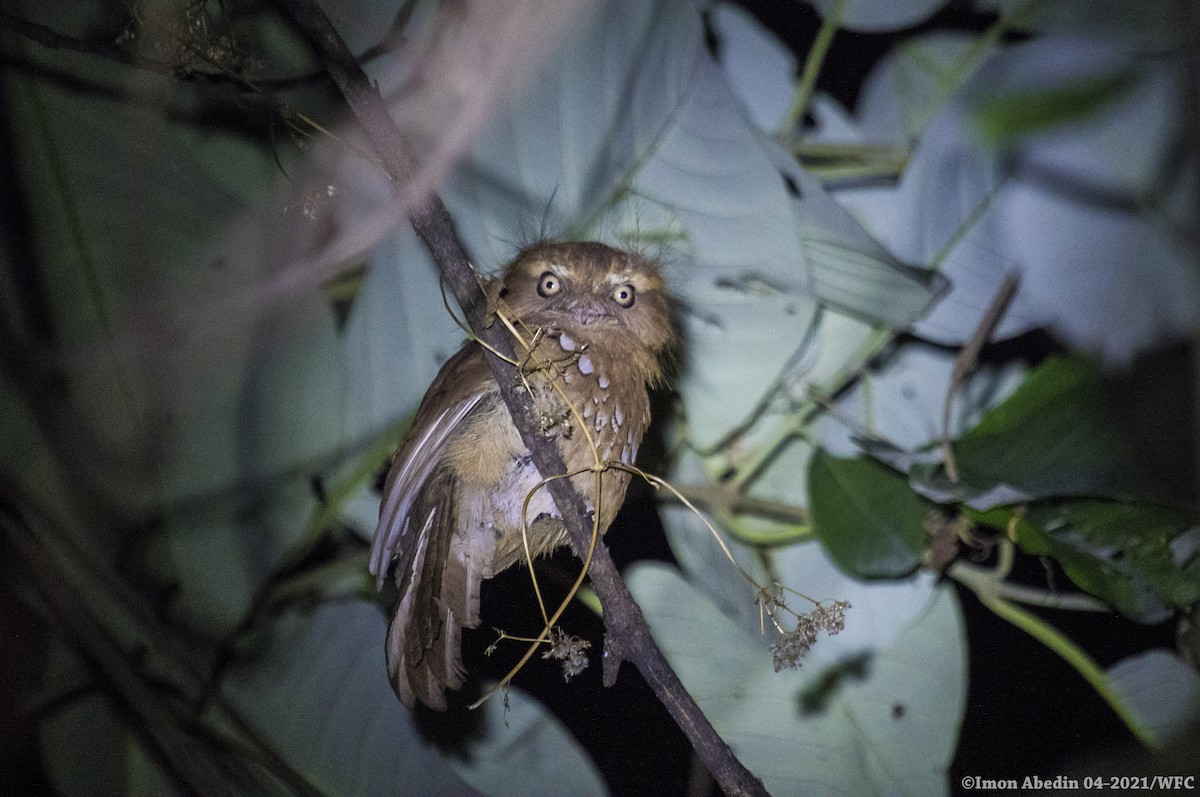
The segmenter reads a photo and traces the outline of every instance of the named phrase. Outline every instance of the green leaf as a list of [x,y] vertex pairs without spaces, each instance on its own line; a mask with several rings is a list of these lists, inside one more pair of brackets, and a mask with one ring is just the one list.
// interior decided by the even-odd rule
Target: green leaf
[[[903,596],[887,585],[860,584],[846,617],[846,630],[834,637],[821,636],[798,670],[774,671],[755,619],[735,623],[673,569],[663,565],[638,564],[629,572],[628,583],[671,665],[719,733],[772,794],[934,795],[947,793],[945,773],[953,753],[965,701],[965,663],[961,617],[951,589],[933,588],[925,578],[903,585]],[[895,605],[917,606],[915,617],[896,628],[876,618],[876,611],[890,612]],[[820,553],[808,545],[809,555]]]
[[978,132],[986,143],[993,146],[1006,145],[1021,137],[1082,120],[1095,113],[1127,91],[1133,82],[1128,74],[1117,73],[1095,77],[1067,85],[1010,93],[992,97],[978,104],[974,111],[974,123]]
[[1164,620],[1172,611],[1200,600],[1200,531],[1193,518],[1183,511],[1151,505],[1087,500],[1031,508],[1016,526],[1018,544],[1030,554],[1051,556],[1060,562],[1070,578],[1083,589],[1110,603],[1123,613],[1144,623]]
[[[908,471],[913,465],[930,459],[942,436],[942,406],[950,384],[956,356],[954,352],[919,341],[905,341],[891,349],[889,356],[836,398],[837,418],[821,426],[820,444],[835,455],[848,456],[864,451],[901,471]],[[1020,363],[1006,363],[999,366],[985,365],[977,368],[955,393],[950,429],[951,436],[976,426],[988,409],[1000,404],[1021,382],[1024,374]]]
[[984,490],[1004,483],[1032,497],[1090,495],[1128,497],[1157,492],[1147,481],[1146,473],[1138,466],[1130,441],[1123,435],[1110,385],[1096,364],[1081,355],[1048,360],[1029,373],[1024,382],[1007,400],[989,412],[978,425],[958,439],[953,447],[963,483]]
[[814,530],[831,557],[844,571],[863,577],[896,577],[912,572],[921,562],[928,538],[922,522],[933,505],[913,492],[903,476],[872,459],[839,459],[819,449],[810,461],[808,477],[810,508]]

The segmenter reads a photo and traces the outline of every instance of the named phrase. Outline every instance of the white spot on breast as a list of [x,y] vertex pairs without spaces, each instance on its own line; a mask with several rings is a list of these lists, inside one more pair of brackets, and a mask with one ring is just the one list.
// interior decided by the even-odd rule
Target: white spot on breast
[[603,457],[602,456],[603,461],[608,461],[612,459],[612,455],[613,451],[612,446],[608,446],[605,450]]
[[594,410],[594,405],[585,405],[583,411],[583,418],[586,419],[590,418]]
[[571,384],[574,378],[573,372],[569,371],[563,371],[563,379],[566,384]]
[[559,340],[561,348],[567,352],[573,352],[576,348],[576,343],[567,333],[561,333]]
[[623,423],[624,419],[622,409],[618,406],[614,406],[614,417],[613,424],[614,430],[620,427]]
[[589,355],[582,355],[578,362],[578,367],[580,372],[585,375],[593,374],[594,367]]
[[609,380],[602,375],[598,377],[598,382],[599,386],[602,390],[606,390],[609,386]]
[[627,465],[632,464],[633,458],[631,450],[631,446],[627,444],[622,448],[621,459],[622,462]]
[[609,416],[601,412],[596,412],[595,429],[598,433],[608,424]]

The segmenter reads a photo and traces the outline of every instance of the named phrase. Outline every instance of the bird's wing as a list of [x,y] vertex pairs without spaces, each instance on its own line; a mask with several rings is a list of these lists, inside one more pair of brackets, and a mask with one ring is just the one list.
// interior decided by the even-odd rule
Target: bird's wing
[[483,571],[490,567],[490,558],[469,570],[451,554],[452,540],[458,531],[459,482],[452,469],[443,460],[448,441],[473,415],[499,400],[497,385],[480,346],[468,343],[444,365],[420,404],[410,434],[395,456],[388,473],[369,565],[380,589],[393,565],[400,598],[389,627],[386,649],[390,680],[399,698],[410,707],[418,700],[433,708],[445,709],[444,689],[461,687],[465,674],[461,658],[461,632],[464,622],[473,628],[478,622],[478,590]]
[[378,523],[373,540],[369,569],[376,578],[377,588],[381,589],[393,562],[400,566],[409,565],[419,549],[418,538],[428,520],[424,518],[415,519],[419,527],[414,530],[413,506],[424,485],[436,469],[446,441],[479,403],[496,393],[497,386],[479,346],[469,342],[444,364],[422,400],[407,438],[392,460],[385,484]]

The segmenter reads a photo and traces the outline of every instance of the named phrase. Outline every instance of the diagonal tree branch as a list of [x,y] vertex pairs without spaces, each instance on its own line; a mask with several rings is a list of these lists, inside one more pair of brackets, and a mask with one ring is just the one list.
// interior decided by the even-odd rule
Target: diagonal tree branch
[[[650,629],[603,543],[598,541],[589,572],[595,590],[603,605],[607,637],[604,670],[605,684],[613,683],[621,660],[633,662],[685,734],[721,788],[730,795],[766,795],[761,782],[740,763],[683,686],[651,636]],[[402,135],[388,113],[382,99],[316,0],[277,0],[315,49],[395,181],[403,184],[416,166]],[[487,302],[455,231],[449,213],[435,194],[410,204],[409,220],[434,258],[475,334],[504,355],[512,355],[511,344],[499,325],[485,326]],[[515,367],[494,356],[488,360],[495,372],[505,403],[542,476],[567,472],[554,443],[543,436],[531,410],[529,396],[517,389]],[[585,504],[568,479],[554,479],[547,485],[563,516],[575,551],[587,551],[592,535]]]

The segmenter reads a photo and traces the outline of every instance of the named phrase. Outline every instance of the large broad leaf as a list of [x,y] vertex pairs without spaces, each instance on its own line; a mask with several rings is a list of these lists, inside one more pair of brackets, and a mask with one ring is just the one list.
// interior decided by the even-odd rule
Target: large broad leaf
[[[1028,553],[1056,558],[1070,578],[1081,588],[1105,600],[1125,614],[1142,622],[1159,622],[1200,599],[1200,530],[1192,513],[1151,505],[1105,501],[1084,500],[1035,506],[1017,518],[1016,531],[1018,544]],[[996,510],[982,517],[1001,526],[1007,525],[1008,510]]]
[[378,433],[413,411],[438,369],[461,346],[464,336],[440,300],[439,275],[431,257],[410,229],[400,229],[378,247],[340,338],[339,373],[326,375],[345,383],[345,414],[342,422],[347,440],[360,440]]
[[954,92],[996,48],[985,40],[964,33],[939,31],[906,39],[873,68],[861,90],[855,117],[865,141],[876,144],[889,143],[907,147],[918,141],[932,120],[951,98]]
[[868,234],[852,215],[829,194],[818,181],[788,158],[779,158],[781,171],[791,179],[798,195],[795,205],[797,224],[810,277],[810,291],[824,304],[878,327],[904,329],[920,318],[949,285],[940,274],[907,266],[898,260]]
[[[628,581],[669,661],[718,731],[752,772],[775,794],[946,794],[945,772],[954,751],[956,726],[965,705],[965,660],[960,646],[946,643],[962,636],[961,620],[952,592],[919,587],[907,596],[921,607],[912,621],[899,628],[891,641],[865,645],[842,635],[820,638],[798,671],[775,672],[759,636],[757,623],[736,624],[667,566],[639,565],[630,572]],[[881,628],[873,613],[881,604],[862,592],[850,598],[845,631]]]
[[535,794],[553,795],[563,793],[600,796],[608,793],[605,783],[589,758],[553,715],[537,701],[516,687],[509,687],[505,695],[494,697],[482,710],[482,738],[473,740],[465,760],[451,759],[451,767],[463,780],[488,797],[522,797]]
[[694,70],[703,59],[703,32],[696,11],[688,2],[644,3],[627,0],[612,0],[593,9],[556,51],[556,58],[479,134],[466,162],[443,194],[455,216],[456,226],[479,265],[489,269],[503,264],[515,253],[515,245],[546,235],[561,237],[610,237],[625,231],[595,227],[611,203],[628,189],[630,181],[655,147],[695,82]]
[[1020,383],[1024,370],[1019,364],[1007,364],[1003,367],[979,366],[953,395],[949,430],[943,430],[943,408],[953,375],[956,354],[921,342],[909,341],[896,347],[880,366],[872,369],[836,400],[837,412],[819,422],[815,430],[820,445],[835,456],[847,458],[865,451],[906,473],[914,462],[941,461],[940,443],[946,432],[952,439],[978,424],[985,412],[1005,399]]
[[[817,600],[842,599],[864,610],[856,621],[836,636],[836,643],[821,651],[820,646],[811,653],[814,664],[828,654],[831,661],[859,655],[864,652],[888,646],[908,627],[919,619],[941,595],[937,578],[927,573],[920,573],[905,579],[864,580],[847,574],[835,565],[822,546],[809,543],[784,547],[769,552],[766,561],[779,581]],[[960,635],[950,635],[940,652],[953,657],[965,657],[966,639]],[[758,615],[756,610],[751,618],[753,627],[758,628]],[[801,612],[805,607],[799,603],[792,607]]]
[[382,657],[386,620],[376,606],[360,603],[323,606],[310,615],[292,614],[281,617],[268,650],[228,677],[226,693],[295,769],[328,794],[464,794],[466,783],[483,794],[515,794],[530,783],[550,783],[570,794],[601,794],[606,791],[593,766],[561,726],[532,699],[515,689],[510,693],[508,718],[501,700],[490,700],[482,710],[480,733],[465,740],[464,759],[448,768],[438,750],[421,736],[411,714],[398,702],[388,683]]
[[1200,721],[1200,675],[1178,656],[1164,650],[1151,650],[1119,661],[1106,672],[1110,686],[1119,694],[1157,741],[1164,746],[1172,743],[1185,731]]
[[1022,289],[1046,304],[1058,299],[1057,312],[1046,320],[1053,331],[1067,341],[1116,365],[1127,365],[1136,354],[1179,338],[1192,328],[1200,296],[1191,250],[1173,231],[1171,220],[1137,217],[1126,210],[1064,203],[1061,195],[1046,186],[1014,186],[1001,197],[997,208],[1006,215],[1007,237],[1012,243],[1012,256],[1025,267]]
[[867,32],[878,32],[896,30],[916,25],[929,17],[945,4],[945,0],[808,0],[824,17],[840,12],[839,21],[841,26],[853,30]]
[[809,464],[809,498],[814,530],[831,557],[847,572],[864,577],[895,577],[909,574],[919,566],[928,542],[924,522],[933,505],[912,492],[902,475],[871,459],[838,459],[818,450]]
[[1103,495],[1117,497],[1170,497],[1169,486],[1156,481],[1155,469],[1149,468],[1137,452],[1137,440],[1130,435],[1131,408],[1124,403],[1125,395],[1088,359],[1079,356],[1049,360],[1034,370],[1008,399],[988,413],[979,424],[955,441],[954,449],[963,483],[982,490],[1004,484],[1030,497],[1073,495]]
[[[957,154],[955,142],[942,140],[925,145],[921,144],[928,128],[954,98],[958,89],[997,48],[987,39],[960,33],[939,32],[914,36],[903,41],[874,67],[864,83],[852,118],[831,99],[818,94],[812,107],[818,126],[803,140],[817,145],[850,148],[889,145],[896,150],[864,176],[893,174],[898,157],[905,171],[918,171],[921,157],[942,156],[959,168],[967,166]],[[883,180],[849,180],[833,186],[834,193],[876,239],[887,245],[892,253],[910,263],[941,266],[934,258],[938,248],[914,249],[912,235],[919,241],[930,233],[938,238],[929,245],[939,248],[951,232],[940,225],[960,225],[979,198],[969,194],[973,188],[991,183],[986,170],[980,172],[968,171],[941,182],[944,194],[931,193],[924,200],[939,200],[933,211],[913,217],[913,209],[903,202],[904,195],[894,183]],[[952,276],[957,291],[963,274]],[[966,177],[966,186],[956,183]]]
[[1121,0],[1056,0],[1052,2],[1029,3],[1025,0],[976,0],[975,5],[982,11],[1007,13],[1015,27],[1021,30],[1047,33],[1103,37],[1110,46],[1114,44],[1136,51],[1162,51],[1177,46],[1188,25],[1186,5],[1169,0],[1147,0],[1134,4]]
[[743,7],[721,1],[714,6],[710,19],[719,41],[719,61],[732,89],[742,101],[750,121],[760,130],[773,131],[779,126],[792,101],[797,66],[796,57],[779,39],[767,30]]
[[[920,316],[940,290],[936,280],[899,264],[781,150],[752,130],[719,72],[708,60],[698,62],[690,93],[670,128],[634,180],[635,195],[617,208],[626,225],[636,225],[648,201],[665,210],[685,238],[678,248],[691,260],[686,269],[675,263],[668,274],[684,305],[689,359],[679,387],[686,408],[691,442],[704,449],[745,421],[777,380],[801,378],[816,384],[848,366],[872,325],[904,327]],[[848,329],[836,319],[814,331],[818,302],[851,314],[857,323]],[[819,352],[819,363],[799,355]],[[800,196],[788,194],[788,181]]]
[[1101,110],[1130,88],[1131,76],[1119,73],[1100,74],[1075,83],[1041,90],[1034,89],[981,99],[976,105],[975,121],[978,132],[987,143],[993,146],[1000,146],[1011,143],[1019,138],[1059,126],[1073,123]]
[[[896,633],[924,610],[932,592],[933,579],[927,577],[905,581],[866,581],[848,575],[832,561],[821,545],[795,543],[781,547],[751,546],[723,532],[723,542],[719,542],[697,514],[681,506],[666,506],[662,515],[669,543],[690,583],[742,627],[758,629],[761,620],[755,584],[747,580],[745,574],[764,587],[776,582],[817,599],[841,599],[865,609],[857,623],[849,625],[838,637],[837,646],[849,646],[858,652],[889,644]],[[758,526],[731,520],[719,511],[713,511],[723,528],[729,526],[769,544],[770,536]],[[684,458],[678,476],[691,480],[698,479],[704,468],[696,457]],[[774,527],[775,534],[790,531],[793,540],[797,531],[782,523]],[[820,646],[812,655],[822,656]],[[731,554],[738,566],[728,559]],[[869,614],[870,620],[860,619]]]
[[674,264],[668,275],[683,304],[689,359],[679,386],[687,412],[691,434],[697,445],[709,446],[750,413],[808,333],[817,305],[805,285],[807,271],[798,241],[784,183],[763,150],[716,66],[707,57],[697,63],[692,89],[675,122],[634,179],[634,196],[620,209],[626,217],[636,221],[640,206],[652,201],[675,218],[686,240],[681,246],[691,262]]
[[[1008,272],[1019,272],[1022,287],[994,334],[1000,339],[1042,326],[1112,362],[1128,362],[1136,353],[1190,329],[1200,294],[1186,242],[1173,232],[1182,209],[1169,210],[1177,181],[1163,171],[1181,135],[1172,109],[1180,106],[1178,83],[1161,63],[1124,54],[1084,39],[1041,39],[1001,49],[954,93],[921,137],[897,189],[847,189],[839,193],[889,249],[905,262],[935,265],[949,278],[953,289],[915,328],[918,335],[954,346],[966,341]],[[1117,74],[1125,91],[1101,93],[1049,126],[1016,119],[1030,128],[1001,153],[984,145],[978,133],[980,114],[1021,104],[1019,98],[1071,90]],[[913,71],[883,68],[864,92],[857,115],[874,134],[903,121],[897,110],[909,87],[887,75]],[[956,75],[987,49],[929,42],[935,76],[917,80],[917,94],[935,109]],[[891,59],[902,65],[902,51]]]
[[[166,470],[171,549],[176,561],[184,615],[209,629],[230,628],[237,622],[257,588],[290,543],[298,537],[318,503],[310,480],[329,467],[345,440],[339,422],[345,400],[340,377],[343,354],[337,340],[333,316],[319,295],[312,294],[262,323],[252,340],[226,338],[215,342],[210,353],[222,359],[194,360],[173,386],[191,411],[181,419]],[[184,397],[187,392],[203,400],[192,404]]]
[[[761,560],[753,549],[735,542],[728,546],[729,555],[698,515],[687,508],[668,504],[663,507],[662,518],[670,546],[683,571],[722,611],[731,616],[742,616],[749,623],[754,615],[754,587],[739,575],[738,568],[750,574],[761,584],[770,579]],[[671,473],[673,482],[684,485],[704,484],[710,478],[700,457],[688,452],[681,457]],[[742,522],[742,518],[712,507],[707,513],[723,530]],[[731,554],[738,567],[728,559]]]
[[1048,324],[1067,340],[1112,362],[1127,362],[1135,353],[1191,328],[1199,293],[1189,243],[1177,234],[1171,212],[1153,209],[1176,184],[1175,146],[1182,145],[1176,113],[1183,91],[1176,75],[1157,62],[1121,56],[1093,44],[1065,40],[1059,48],[1049,41],[1016,48],[987,73],[998,78],[989,85],[976,86],[967,105],[969,126],[983,137],[1003,136],[1015,180],[997,197],[995,206],[1007,252],[1023,273],[1023,292],[1044,304]]
[[[61,348],[56,366],[65,384],[56,390],[62,422],[77,427],[73,469],[85,488],[105,496],[105,502],[145,513],[161,496],[153,470],[159,464],[172,423],[191,409],[157,400],[170,379],[162,371],[186,368],[191,359],[175,348],[179,336],[163,334],[171,316],[156,303],[164,284],[187,293],[200,273],[222,283],[237,278],[197,256],[233,215],[247,211],[275,172],[267,151],[232,134],[200,130],[126,101],[124,90],[129,75],[113,64],[84,64],[71,57],[54,63],[53,69],[80,69],[101,88],[93,92],[68,91],[26,76],[5,76],[17,171],[23,175],[24,199],[36,224],[25,268],[39,269],[32,285],[40,286],[53,341]],[[146,77],[144,87],[158,91],[165,103],[187,93],[165,80]],[[89,19],[85,4],[70,14],[51,14],[51,24]],[[199,296],[188,292],[193,307]]]

